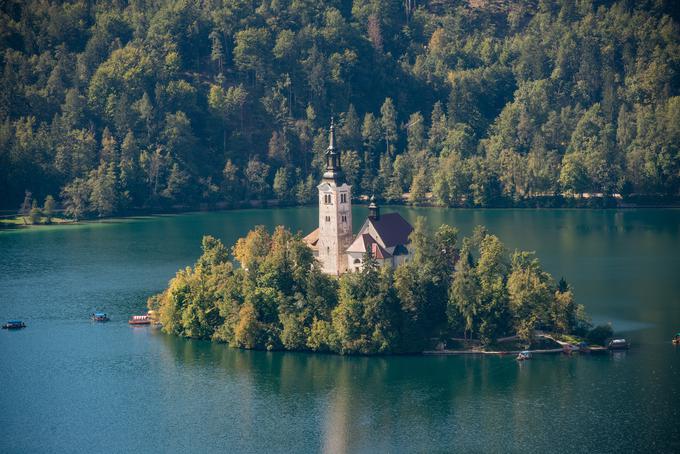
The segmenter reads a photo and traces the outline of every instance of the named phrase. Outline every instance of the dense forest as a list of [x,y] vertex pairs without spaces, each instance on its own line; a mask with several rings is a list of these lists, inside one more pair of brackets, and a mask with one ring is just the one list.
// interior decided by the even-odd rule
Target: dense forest
[[[411,240],[415,252],[412,260],[396,267],[380,267],[370,254],[365,254],[362,271],[343,274],[339,279],[323,274],[311,251],[300,237],[279,226],[272,235],[261,225],[239,239],[231,251],[215,238],[206,236],[202,242],[203,253],[194,266],[179,271],[164,292],[149,299],[148,308],[156,312],[165,332],[186,337],[216,340],[238,348],[324,351],[345,354],[418,353],[453,338],[473,339],[488,347],[501,337],[517,334],[526,345],[532,342],[536,328],[556,333],[587,335],[602,331],[602,326],[591,330],[583,308],[575,303],[572,289],[563,279],[557,282],[543,270],[533,253],[517,251],[511,254],[499,239],[480,226],[470,238],[464,238],[459,250],[457,229],[447,225],[431,231],[422,217],[416,221]],[[233,265],[232,255],[240,265]]]
[[399,201],[406,192],[411,203],[433,203],[445,206],[493,206],[546,197],[590,193],[675,197],[680,189],[680,38],[677,6],[673,0],[642,1],[386,0],[6,0],[0,4],[0,208],[15,210],[51,195],[72,216],[109,216],[135,208],[156,209],[203,206],[234,206],[245,200],[278,200],[283,203],[306,203],[313,199],[330,118],[335,115],[345,171],[355,196],[373,194],[387,201]]

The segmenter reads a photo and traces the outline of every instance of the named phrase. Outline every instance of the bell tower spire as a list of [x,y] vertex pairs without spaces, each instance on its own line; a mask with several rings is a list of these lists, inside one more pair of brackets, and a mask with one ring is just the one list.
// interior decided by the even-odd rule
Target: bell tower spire
[[336,149],[335,142],[334,120],[332,117],[331,120],[329,135],[329,144],[325,153],[326,161],[326,170],[323,176],[324,181],[334,181],[338,184],[343,183],[344,177],[341,167],[340,160],[340,151]]
[[329,144],[325,154],[326,168],[321,182],[318,187],[319,193],[319,223],[318,256],[323,272],[337,276],[348,270],[348,257],[346,251],[353,239],[352,230],[351,195],[351,187],[345,181],[340,162],[341,151],[336,147],[334,119],[331,119],[329,135]]

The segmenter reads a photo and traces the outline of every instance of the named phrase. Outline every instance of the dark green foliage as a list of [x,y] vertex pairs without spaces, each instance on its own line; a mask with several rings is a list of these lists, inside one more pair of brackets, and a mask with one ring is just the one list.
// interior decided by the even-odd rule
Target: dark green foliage
[[611,325],[598,325],[588,332],[586,337],[587,341],[593,344],[600,345],[604,345],[607,340],[613,337],[613,331]]
[[69,195],[63,204],[72,206],[74,181],[85,180],[91,189],[78,216],[118,214],[130,208],[186,207],[201,204],[232,206],[244,201],[276,197],[287,203],[306,203],[318,178],[329,118],[335,114],[341,148],[348,151],[345,162],[354,192],[399,201],[411,190],[410,202],[465,206],[500,205],[583,193],[677,196],[680,188],[680,91],[679,24],[674,2],[586,2],[574,8],[571,0],[526,7],[522,2],[454,2],[426,1],[400,6],[399,2],[338,1],[253,3],[221,0],[168,2],[52,2],[8,0],[0,6],[4,26],[0,42],[0,207],[17,208],[27,188],[41,201],[48,193]]
[[[565,281],[558,286],[529,253],[516,253],[511,260],[501,242],[483,228],[477,229],[473,238],[465,238],[462,251],[457,250],[457,230],[444,224],[434,232],[427,228],[423,218],[419,218],[411,237],[414,253],[411,260],[395,268],[383,267],[369,254],[364,255],[362,271],[344,274],[338,279],[322,273],[310,250],[300,237],[278,226],[272,235],[260,225],[234,244],[232,251],[241,268],[232,266],[229,252],[220,241],[208,236],[203,238],[202,254],[193,267],[179,271],[164,292],[149,299],[149,308],[158,312],[165,332],[190,337],[211,339],[242,348],[326,351],[344,354],[414,353],[432,348],[438,340],[461,336],[478,339],[487,346],[499,337],[517,333],[529,340],[534,328],[565,333],[582,332],[587,325],[582,307],[574,305],[571,290]],[[473,252],[480,256],[475,262]]]
[[477,227],[472,238],[464,240],[461,255],[450,289],[447,313],[451,332],[478,339],[485,345],[492,344],[497,338],[517,334],[522,340],[531,341],[535,329],[567,333],[579,332],[587,323],[583,308],[574,303],[572,290],[563,280],[557,285],[550,274],[542,270],[533,253],[516,251],[511,256],[497,236],[489,234],[483,227]]

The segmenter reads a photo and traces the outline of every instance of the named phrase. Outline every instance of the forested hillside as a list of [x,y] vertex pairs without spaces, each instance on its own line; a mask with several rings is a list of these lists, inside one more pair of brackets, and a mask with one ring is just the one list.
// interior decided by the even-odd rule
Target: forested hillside
[[591,192],[677,196],[680,188],[680,30],[674,1],[592,1],[296,0],[96,0],[86,1],[8,0],[1,3],[0,174],[0,207],[17,209],[28,190],[39,202],[51,193],[75,216],[117,214],[132,208],[234,204],[243,200],[275,198],[288,203],[305,203],[313,199],[331,115],[336,117],[344,167],[355,194],[373,194],[392,201],[409,191],[411,203],[423,202],[431,191],[433,202],[444,205],[484,206],[516,202],[539,195]]

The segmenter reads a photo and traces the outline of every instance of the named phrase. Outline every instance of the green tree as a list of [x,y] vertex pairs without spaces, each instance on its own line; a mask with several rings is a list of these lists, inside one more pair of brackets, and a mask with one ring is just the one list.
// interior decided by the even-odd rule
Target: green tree
[[267,180],[270,170],[270,166],[262,162],[255,157],[248,161],[245,171],[246,182],[248,186],[249,195],[259,198],[264,198],[267,194],[269,187]]
[[42,216],[42,212],[38,206],[37,200],[34,199],[32,202],[32,206],[29,215],[30,224],[39,224]]
[[177,202],[181,200],[182,197],[186,198],[188,190],[190,178],[187,172],[183,171],[176,162],[173,164],[169,174],[166,187],[161,193],[164,197],[173,202]]
[[475,272],[471,252],[465,243],[461,251],[461,259],[456,269],[449,296],[447,311],[449,326],[455,329],[459,324],[459,318],[463,319],[464,334],[466,338],[471,335],[476,333],[476,319],[477,313],[480,307],[480,285],[477,274]]
[[237,32],[235,36],[235,46],[233,50],[234,62],[239,70],[246,72],[252,73],[255,80],[262,80],[265,76],[265,72],[267,68],[267,63],[270,59],[269,54],[271,48],[270,41],[271,40],[269,31],[264,28],[247,28],[247,29]]
[[546,322],[548,314],[549,305],[553,299],[554,285],[550,275],[541,270],[539,262],[531,252],[515,252],[512,257],[512,270],[508,278],[507,285],[509,296],[509,305],[513,315],[517,334],[523,341],[530,342],[533,338],[535,328]]
[[354,189],[354,194],[360,194],[361,189],[360,180],[360,173],[362,162],[357,152],[353,150],[346,151],[343,151],[341,155],[341,166],[348,182]]
[[386,98],[380,110],[381,114],[380,123],[384,140],[386,145],[386,153],[390,156],[394,157],[397,137],[397,118],[396,110],[391,98]]
[[32,193],[29,191],[25,191],[24,199],[20,208],[19,214],[23,219],[24,224],[28,224],[28,220],[30,215],[32,203]]
[[366,113],[364,117],[362,129],[362,134],[364,145],[371,157],[376,156],[377,148],[382,136],[380,124],[372,113]]
[[64,187],[61,194],[62,202],[66,215],[72,217],[76,223],[90,210],[89,204],[91,189],[87,181],[81,178],[77,178]]
[[430,127],[428,131],[428,146],[432,154],[437,155],[441,152],[444,142],[447,136],[447,130],[446,125],[447,121],[445,113],[443,112],[442,103],[438,101],[434,105],[432,110]]
[[398,316],[397,302],[392,286],[392,276],[389,268],[378,269],[369,253],[363,262],[364,265],[360,273],[345,273],[340,280],[340,285],[338,306],[333,310],[333,327],[338,339],[339,352],[344,354],[353,353],[370,354],[390,352],[397,348],[397,338]]
[[96,211],[99,217],[109,216],[115,213],[119,206],[119,195],[118,191],[116,170],[114,164],[107,164],[103,161],[99,167],[91,172],[88,181],[88,186],[90,187],[89,200],[92,211]]
[[285,167],[281,167],[276,171],[273,183],[273,190],[276,196],[280,201],[285,202],[289,202],[292,196],[291,191],[291,184],[289,172]]
[[146,197],[143,188],[144,184],[142,170],[140,166],[140,152],[138,143],[132,131],[128,131],[125,136],[121,145],[120,153],[119,172],[119,179],[121,190],[128,193],[132,204],[138,207]]
[[51,224],[54,213],[55,205],[55,201],[52,195],[47,195],[45,199],[44,204],[42,210],[42,214],[44,215],[46,224]]
[[588,187],[588,176],[581,157],[576,153],[571,153],[564,156],[559,180],[563,189],[570,192],[579,194],[585,191]]
[[505,247],[496,235],[484,234],[479,244],[479,257],[476,268],[480,286],[480,309],[479,313],[481,320],[479,331],[480,340],[485,344],[491,344],[500,336],[507,334],[508,328],[508,321],[511,317],[509,311],[509,297],[506,282],[510,268]]
[[222,119],[223,125],[223,150],[226,151],[227,143],[227,128],[230,121],[238,111],[240,120],[240,129],[243,133],[244,124],[244,107],[247,100],[248,94],[247,90],[242,85],[234,86],[225,89],[218,85],[211,85],[208,97],[208,104],[212,111]]
[[424,203],[427,199],[426,195],[427,189],[427,178],[424,169],[421,169],[414,177],[409,193],[409,202],[415,205]]
[[424,118],[420,112],[416,112],[411,115],[406,126],[408,150],[411,154],[422,150],[425,148],[425,139],[424,135],[425,131],[424,122]]
[[225,198],[228,202],[232,203],[236,201],[240,195],[241,191],[241,184],[239,176],[239,169],[229,158],[225,164],[222,174],[223,174],[223,185],[222,190]]
[[214,29],[210,34],[210,38],[212,43],[211,54],[211,60],[217,64],[217,69],[219,74],[222,74],[223,70],[224,54],[224,49],[221,41],[221,37],[219,33]]

